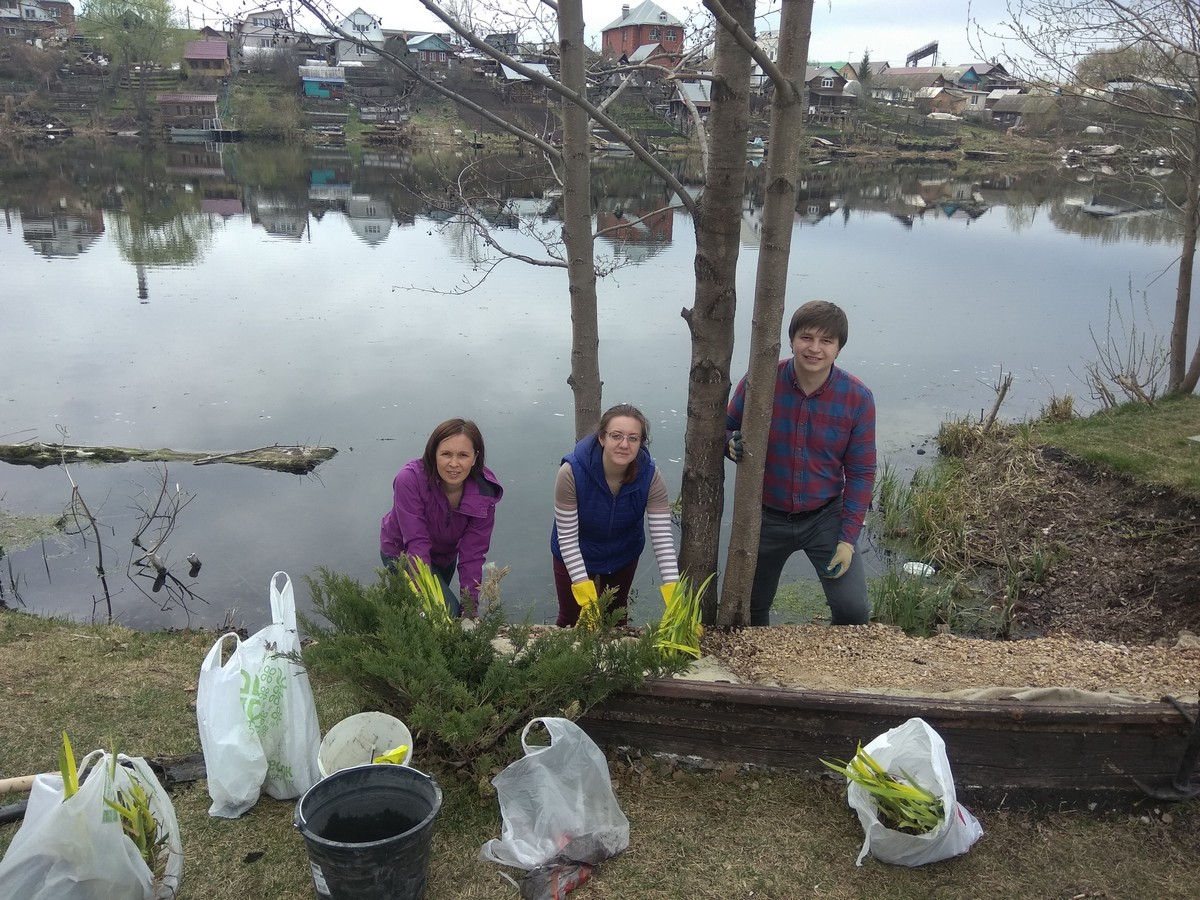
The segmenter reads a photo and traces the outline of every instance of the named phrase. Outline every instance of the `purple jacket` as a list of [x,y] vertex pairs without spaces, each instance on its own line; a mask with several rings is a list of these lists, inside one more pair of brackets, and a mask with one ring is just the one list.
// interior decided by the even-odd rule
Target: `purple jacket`
[[409,462],[399,472],[393,481],[394,501],[392,509],[382,518],[380,538],[381,553],[392,557],[407,556],[420,558],[429,564],[445,567],[457,562],[461,594],[477,598],[484,559],[489,547],[495,519],[495,508],[504,492],[495,475],[486,467],[482,468],[482,479],[467,478],[459,508],[452,510],[436,479],[427,475],[421,458]]

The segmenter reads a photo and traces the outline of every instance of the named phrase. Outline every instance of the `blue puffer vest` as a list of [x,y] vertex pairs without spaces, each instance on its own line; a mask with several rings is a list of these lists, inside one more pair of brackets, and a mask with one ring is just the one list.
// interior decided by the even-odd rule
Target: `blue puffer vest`
[[[611,493],[605,478],[602,461],[602,448],[594,434],[589,434],[579,441],[573,453],[561,459],[572,466],[579,514],[579,544],[588,572],[592,574],[605,574],[617,571],[641,556],[646,541],[644,524],[650,484],[654,471],[654,463],[648,451],[642,446],[637,455],[638,473],[633,483],[622,485],[616,497]],[[556,524],[552,530],[551,549],[555,558],[561,561]]]

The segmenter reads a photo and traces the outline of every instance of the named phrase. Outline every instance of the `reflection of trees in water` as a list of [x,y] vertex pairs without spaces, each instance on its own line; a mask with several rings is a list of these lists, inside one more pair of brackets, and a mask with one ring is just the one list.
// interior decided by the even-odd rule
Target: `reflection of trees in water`
[[[158,266],[184,266],[196,262],[211,244],[215,225],[213,216],[200,212],[197,208],[179,209],[167,218],[163,206],[157,206],[154,215],[148,215],[135,200],[126,211],[110,213],[108,221],[114,241],[122,258],[133,264],[137,273],[137,290],[139,300],[146,301],[149,295],[146,268]],[[198,202],[198,198],[184,194],[188,199]]]

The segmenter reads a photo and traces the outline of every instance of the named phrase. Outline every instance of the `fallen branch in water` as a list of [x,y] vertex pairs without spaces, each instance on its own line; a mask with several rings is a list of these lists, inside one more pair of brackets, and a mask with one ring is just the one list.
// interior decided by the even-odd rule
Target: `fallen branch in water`
[[153,462],[189,462],[195,465],[223,462],[297,474],[307,474],[337,453],[336,448],[295,445],[272,445],[249,450],[220,453],[199,453],[166,449],[140,449],[103,446],[87,446],[34,442],[11,445],[0,445],[0,461],[15,464],[31,465],[39,468],[73,462],[91,462],[120,463],[136,461]]

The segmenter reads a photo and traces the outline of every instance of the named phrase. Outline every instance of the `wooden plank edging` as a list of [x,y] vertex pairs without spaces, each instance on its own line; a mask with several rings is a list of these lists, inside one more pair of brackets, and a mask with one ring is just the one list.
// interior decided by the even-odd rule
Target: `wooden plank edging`
[[580,724],[600,745],[633,747],[643,751],[695,756],[716,762],[740,762],[802,772],[825,773],[820,758],[848,758],[864,742],[916,715],[926,720],[944,738],[957,784],[966,789],[1073,794],[1138,791],[1132,780],[1169,781],[1177,772],[1190,728],[1174,707],[1166,703],[1059,706],[1015,700],[976,701],[803,690],[680,680],[651,680],[639,687],[610,696],[580,719]]

